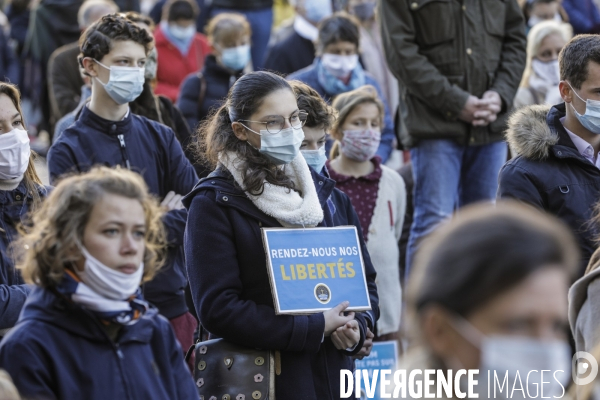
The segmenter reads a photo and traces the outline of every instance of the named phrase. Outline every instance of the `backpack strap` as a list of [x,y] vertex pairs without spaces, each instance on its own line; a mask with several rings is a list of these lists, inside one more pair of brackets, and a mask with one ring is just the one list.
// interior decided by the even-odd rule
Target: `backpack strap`
[[199,117],[202,113],[202,108],[204,101],[206,93],[206,80],[202,72],[198,71],[200,72],[197,72],[197,77],[198,77],[200,81],[200,85],[199,94],[197,105],[197,116]]

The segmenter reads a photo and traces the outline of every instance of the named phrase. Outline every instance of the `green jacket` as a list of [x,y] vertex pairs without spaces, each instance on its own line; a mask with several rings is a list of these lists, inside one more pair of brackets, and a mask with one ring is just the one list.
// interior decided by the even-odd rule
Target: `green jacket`
[[[381,0],[379,13],[382,21],[382,33],[388,64],[399,81],[401,91],[405,96],[408,114],[406,121],[407,129],[402,136],[402,144],[407,147],[413,146],[421,139],[454,139],[465,145],[479,145],[501,140],[506,126],[507,113],[511,108],[526,63],[526,40],[524,20],[516,0]],[[486,90],[493,90],[499,93],[503,104],[498,120],[486,127],[476,127],[457,119],[470,93],[480,98]]]

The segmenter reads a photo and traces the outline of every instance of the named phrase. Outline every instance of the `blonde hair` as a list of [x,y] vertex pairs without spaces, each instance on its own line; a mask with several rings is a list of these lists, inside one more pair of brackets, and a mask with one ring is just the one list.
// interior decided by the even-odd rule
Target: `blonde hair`
[[[23,180],[28,194],[32,196],[33,200],[32,210],[37,209],[41,203],[41,199],[38,188],[43,185],[42,184],[41,180],[37,174],[34,163],[37,156],[32,150],[30,157],[27,169],[26,169]],[[0,82],[0,94],[5,94],[10,98],[21,117],[23,126],[25,127],[25,122],[20,103],[20,93],[16,86],[12,84],[4,82]]]
[[[379,111],[381,127],[383,130],[383,125],[385,110],[384,106],[378,95],[377,91],[373,85],[365,85],[351,91],[341,94],[334,99],[332,106],[338,113],[338,117],[334,122],[331,131],[333,133],[342,134],[342,127],[348,117],[354,110],[358,106],[364,104],[372,104],[376,105]],[[330,159],[335,159],[339,154],[339,148],[340,144],[339,140],[336,140],[333,145],[330,152]]]
[[520,87],[529,88],[529,80],[533,72],[532,65],[532,61],[535,57],[544,39],[550,35],[554,34],[558,34],[564,39],[566,44],[570,40],[573,35],[573,31],[571,25],[567,23],[563,23],[552,20],[547,20],[534,25],[529,32],[527,38],[527,54],[526,65],[521,82]]
[[21,238],[15,242],[13,247],[17,257],[17,265],[26,281],[42,287],[53,288],[61,282],[66,268],[72,268],[72,264],[80,259],[81,253],[79,249],[85,228],[94,207],[104,194],[113,194],[140,201],[144,211],[146,227],[145,236],[144,281],[150,280],[162,265],[165,258],[166,242],[164,227],[161,220],[163,213],[154,197],[148,193],[148,189],[142,177],[136,173],[120,168],[97,167],[84,174],[69,176],[61,180],[39,210],[33,214],[31,226],[23,226]]
[[217,15],[209,21],[205,31],[210,44],[214,46],[215,43],[225,41],[239,35],[244,35],[251,36],[251,27],[248,21],[244,15],[237,13],[222,13]]

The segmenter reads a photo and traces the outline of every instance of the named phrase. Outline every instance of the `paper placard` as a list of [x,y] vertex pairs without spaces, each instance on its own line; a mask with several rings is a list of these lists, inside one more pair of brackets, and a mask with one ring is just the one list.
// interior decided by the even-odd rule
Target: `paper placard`
[[277,314],[306,314],[326,311],[344,301],[350,301],[349,311],[363,311],[372,309],[367,286],[361,249],[356,227],[352,226],[342,226],[344,227],[295,229],[277,228],[262,228],[262,234],[267,260],[267,266]]
[[[393,380],[393,373],[397,370],[398,356],[398,345],[397,341],[385,341],[381,342],[374,342],[370,355],[360,360],[355,360],[355,370],[361,369],[361,388],[360,399],[382,399],[380,387],[382,378],[378,377],[376,387],[370,389],[374,391],[367,396],[364,381],[363,371],[368,371],[369,382],[373,382],[373,375],[376,369],[380,375],[381,370],[391,370],[391,375],[386,376],[388,380]],[[392,393],[393,384],[386,387],[386,393]],[[375,396],[370,396],[372,394]]]

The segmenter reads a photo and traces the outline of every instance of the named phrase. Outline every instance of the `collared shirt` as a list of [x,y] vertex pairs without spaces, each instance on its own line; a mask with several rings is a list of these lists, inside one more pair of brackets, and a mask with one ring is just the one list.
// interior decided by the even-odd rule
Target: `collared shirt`
[[308,21],[304,18],[297,14],[294,20],[294,28],[297,33],[303,38],[315,42],[318,38],[318,28],[313,25]]
[[567,129],[564,125],[565,116],[564,118],[559,119],[577,149],[581,155],[593,164],[600,169],[600,157],[595,156],[595,152],[593,146],[589,143],[583,139]]

